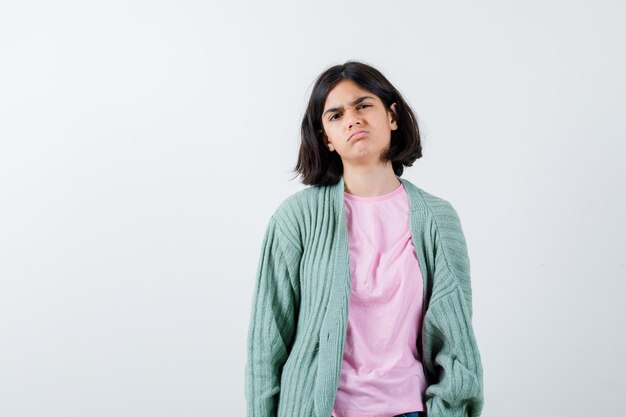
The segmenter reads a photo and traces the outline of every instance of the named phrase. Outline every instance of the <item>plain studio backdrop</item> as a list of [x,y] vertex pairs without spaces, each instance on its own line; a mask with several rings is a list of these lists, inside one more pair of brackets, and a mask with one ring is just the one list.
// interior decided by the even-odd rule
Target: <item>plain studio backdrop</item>
[[375,66],[398,88],[417,114],[423,137],[423,157],[403,174],[416,185],[451,202],[460,215],[471,261],[475,332],[484,367],[485,417],[575,417],[622,414],[625,384],[626,168],[626,5],[619,1],[417,2],[341,1],[289,2],[123,1],[3,1],[0,5],[0,417],[244,416],[245,345],[262,234],[271,214],[285,197],[305,187],[291,173],[297,157],[300,123],[315,77],[328,67],[354,58]]

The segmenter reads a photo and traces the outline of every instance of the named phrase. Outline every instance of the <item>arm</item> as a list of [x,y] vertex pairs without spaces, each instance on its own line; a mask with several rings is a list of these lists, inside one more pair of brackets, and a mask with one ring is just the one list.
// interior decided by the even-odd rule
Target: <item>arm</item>
[[483,392],[483,371],[480,355],[472,325],[472,295],[470,277],[470,266],[466,243],[458,215],[448,202],[443,211],[436,216],[437,234],[435,249],[435,282],[439,282],[441,290],[433,297],[424,319],[427,323],[424,337],[429,339],[428,345],[431,349],[424,354],[425,366],[430,381],[436,381],[426,388],[426,406],[429,417],[480,417],[484,403]]
[[260,258],[258,262],[247,341],[247,359],[245,369],[245,393],[248,417],[273,417],[277,414],[282,368],[288,357],[295,334],[299,301],[299,288],[297,276],[299,265],[299,252],[282,234],[277,219],[272,215],[265,231]]

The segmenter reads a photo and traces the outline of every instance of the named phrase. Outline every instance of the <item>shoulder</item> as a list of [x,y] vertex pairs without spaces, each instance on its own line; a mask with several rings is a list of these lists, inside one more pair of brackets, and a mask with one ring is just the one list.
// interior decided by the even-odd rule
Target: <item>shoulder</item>
[[456,210],[449,200],[426,190],[421,187],[414,184],[410,180],[403,179],[407,191],[411,194],[413,202],[415,206],[413,211],[426,211],[430,213],[436,222],[441,222],[445,223],[452,222],[459,222],[459,217]]
[[419,190],[423,197],[425,207],[431,213],[433,229],[433,240],[439,260],[452,275],[463,290],[468,302],[471,303],[470,266],[467,243],[458,213],[454,206],[446,199],[420,189]]
[[449,200],[425,191],[421,190],[424,201],[427,208],[431,213],[435,222],[436,222],[438,228],[442,228],[449,232],[461,232],[461,224],[459,214],[453,205]]
[[320,187],[310,186],[289,195],[280,202],[272,213],[271,220],[276,223],[281,233],[292,245],[298,251],[302,252],[304,231],[307,223],[306,219],[315,208],[318,194],[321,190]]
[[[451,260],[456,260],[460,257],[464,259],[467,255],[467,246],[459,214],[454,206],[448,199],[425,190],[413,184],[408,184],[415,196],[417,211],[424,211],[428,212],[432,220],[433,234],[434,244],[441,249],[446,259]],[[466,260],[462,260],[460,263],[464,264]]]
[[286,197],[281,201],[273,212],[272,217],[280,223],[293,224],[297,222],[307,210],[311,210],[314,206],[315,196],[318,191],[317,187],[313,187],[309,186]]

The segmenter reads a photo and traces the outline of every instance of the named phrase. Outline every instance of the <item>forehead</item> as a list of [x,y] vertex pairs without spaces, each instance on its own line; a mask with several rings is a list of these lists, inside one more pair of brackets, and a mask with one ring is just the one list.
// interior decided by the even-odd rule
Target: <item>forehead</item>
[[376,95],[360,86],[351,80],[343,80],[333,87],[327,96],[324,106],[324,110],[337,107],[349,106],[351,101],[363,96],[371,96],[374,100],[378,99]]

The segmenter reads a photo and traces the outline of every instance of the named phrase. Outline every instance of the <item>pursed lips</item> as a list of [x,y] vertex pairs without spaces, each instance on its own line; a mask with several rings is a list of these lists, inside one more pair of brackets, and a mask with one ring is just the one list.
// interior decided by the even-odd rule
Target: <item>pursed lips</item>
[[353,137],[362,133],[367,133],[367,131],[363,130],[359,130],[355,132],[354,132],[348,139],[349,142]]

